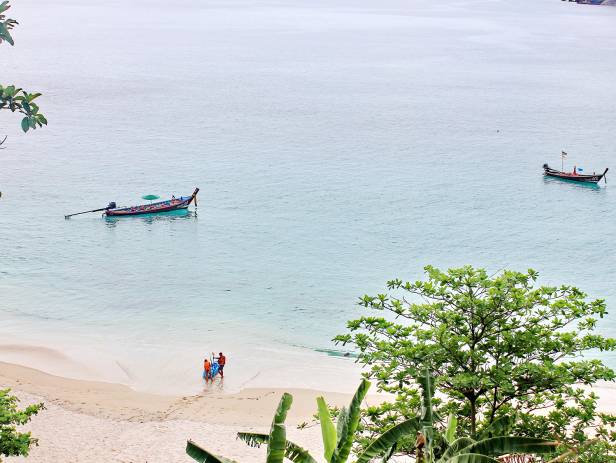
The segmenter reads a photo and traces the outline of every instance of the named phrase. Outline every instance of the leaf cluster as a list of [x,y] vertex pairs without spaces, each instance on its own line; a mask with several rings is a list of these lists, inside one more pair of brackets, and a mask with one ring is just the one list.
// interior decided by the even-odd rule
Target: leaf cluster
[[25,133],[30,129],[35,129],[47,124],[47,120],[43,114],[39,113],[39,106],[33,101],[41,95],[40,93],[29,93],[20,88],[15,87],[14,85],[4,86],[0,85],[0,109],[7,109],[13,112],[17,112],[24,115],[21,124],[22,129]]
[[[47,120],[44,115],[39,112],[39,107],[33,100],[39,97],[42,94],[34,92],[30,93],[13,85],[0,86],[0,110],[4,109],[20,113],[24,115],[21,122],[21,127],[24,132],[28,132],[28,130],[47,125]],[[16,20],[6,17],[5,13],[10,7],[9,1],[5,0],[0,3],[0,45],[4,42],[14,45],[14,41],[10,32],[18,23]]]
[[10,8],[8,0],[4,0],[0,5],[0,44],[4,41],[8,42],[9,44],[14,45],[13,39],[9,31],[15,27],[18,23],[15,19],[7,18],[4,13]]
[[45,407],[42,403],[31,405],[23,409],[18,409],[18,398],[10,394],[10,389],[0,390],[0,456],[27,456],[32,445],[38,445],[37,439],[33,438],[29,432],[25,433],[18,432],[17,427],[28,423],[34,415]]

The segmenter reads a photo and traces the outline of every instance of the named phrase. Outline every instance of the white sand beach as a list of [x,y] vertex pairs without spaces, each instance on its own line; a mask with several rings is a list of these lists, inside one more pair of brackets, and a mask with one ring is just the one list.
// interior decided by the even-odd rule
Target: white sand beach
[[[29,461],[46,463],[67,462],[177,463],[193,461],[184,454],[186,440],[190,438],[218,454],[244,462],[262,461],[264,449],[249,448],[235,438],[238,431],[267,431],[274,411],[281,395],[285,391],[293,394],[294,400],[287,422],[290,438],[308,449],[318,458],[322,453],[320,429],[314,425],[301,430],[296,427],[302,423],[313,423],[313,416],[316,410],[315,398],[322,394],[330,404],[341,406],[349,402],[353,389],[346,393],[287,388],[259,388],[245,389],[238,393],[227,394],[218,382],[195,395],[161,395],[135,391],[127,386],[107,382],[72,379],[47,373],[21,365],[0,362],[0,388],[10,388],[22,401],[22,405],[44,402],[46,407],[27,427],[39,440],[39,446],[32,449]],[[600,407],[603,411],[616,412],[616,386],[603,385],[594,389],[601,396]],[[384,399],[383,395],[370,395],[368,403],[376,403]],[[26,461],[19,458],[12,458],[7,461]]]
[[[287,421],[290,437],[319,456],[322,452],[320,430],[314,426],[301,430],[296,429],[298,424],[311,421],[316,409],[315,397],[323,394],[330,404],[342,405],[348,402],[350,394],[331,393],[294,389],[248,389],[236,394],[224,394],[216,385],[199,395],[174,397],[137,392],[126,386],[102,382],[69,379],[14,364],[0,363],[0,388],[10,387],[22,401],[22,405],[44,401],[46,407],[27,427],[39,440],[39,446],[34,448],[28,461],[39,462],[132,462],[164,463],[193,461],[183,453],[188,437],[221,455],[241,461],[261,461],[264,450],[249,448],[235,438],[238,431],[267,431],[279,398],[284,391],[293,393],[294,402]],[[22,461],[18,457],[8,461]],[[369,400],[380,400],[374,397]]]

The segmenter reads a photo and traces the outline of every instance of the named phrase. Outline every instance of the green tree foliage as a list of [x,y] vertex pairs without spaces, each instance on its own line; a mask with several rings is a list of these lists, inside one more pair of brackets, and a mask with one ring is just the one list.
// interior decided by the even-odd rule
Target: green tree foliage
[[[30,93],[14,85],[0,85],[0,110],[8,110],[14,113],[21,113],[23,116],[21,123],[22,130],[26,132],[31,129],[35,129],[47,124],[47,120],[43,114],[39,113],[39,107],[33,100],[39,97],[42,94],[34,92]],[[18,24],[16,20],[6,17],[5,13],[10,7],[8,0],[0,2],[0,45],[4,42],[14,45],[14,41],[10,31]]]
[[422,406],[420,415],[393,426],[375,439],[359,454],[356,463],[368,463],[381,456],[386,461],[393,454],[399,442],[409,435],[415,439],[413,452],[416,463],[498,463],[497,457],[508,454],[538,455],[553,454],[558,443],[536,438],[516,436],[502,436],[483,438],[477,441],[467,437],[456,438],[457,428],[457,419],[451,414],[442,432],[438,427],[440,420],[438,412],[434,408],[434,379],[429,370],[425,370],[417,379],[420,389]]
[[[367,409],[363,446],[375,435],[394,424],[415,417],[422,405],[420,396],[411,383],[427,367],[436,373],[438,387],[444,396],[439,411],[456,415],[461,433],[474,439],[509,433],[557,440],[570,447],[578,447],[596,435],[601,439],[592,445],[608,454],[616,443],[615,417],[597,412],[597,396],[579,386],[595,384],[599,380],[613,381],[616,375],[600,361],[589,356],[591,350],[610,351],[616,350],[616,341],[593,333],[598,319],[606,315],[604,300],[588,301],[586,294],[571,286],[535,286],[538,274],[530,269],[526,274],[507,270],[491,277],[482,269],[466,267],[444,271],[428,266],[426,280],[413,283],[396,280],[388,282],[389,293],[362,297],[360,305],[376,312],[376,316],[365,316],[349,322],[349,333],[337,337],[336,342],[354,345],[359,351],[358,361],[368,367],[367,377],[376,379],[380,389],[397,395],[395,402]],[[399,446],[408,453],[413,452],[414,440],[408,439]]]
[[23,425],[29,422],[32,416],[37,414],[43,408],[43,404],[38,404],[29,406],[24,409],[19,409],[17,405],[19,400],[14,396],[10,395],[10,389],[0,390],[0,461],[2,461],[2,456],[27,456],[31,447],[37,445],[37,439],[31,437],[31,433],[22,433],[17,431],[17,426]]

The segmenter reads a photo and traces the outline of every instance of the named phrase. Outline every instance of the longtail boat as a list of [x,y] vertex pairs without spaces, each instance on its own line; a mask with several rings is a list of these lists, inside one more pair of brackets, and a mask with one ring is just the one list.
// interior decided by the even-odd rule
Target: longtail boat
[[199,188],[196,188],[192,195],[183,197],[176,198],[174,197],[168,200],[148,204],[129,207],[105,209],[104,214],[108,216],[129,216],[167,212],[181,209],[185,209],[194,201],[196,202],[196,198]]
[[551,168],[548,164],[543,164],[544,175],[548,177],[552,177],[564,180],[586,183],[596,184],[605,178],[606,173],[610,169],[606,168],[602,174],[597,174],[593,173],[592,175],[582,174],[577,173],[576,171],[572,172],[566,172]]
[[[119,217],[161,213],[184,209],[187,209],[192,202],[197,206],[197,195],[200,189],[196,187],[191,196],[185,196],[177,198],[173,197],[168,200],[152,203],[128,207],[117,207],[115,202],[110,202],[107,207],[66,215],[66,219],[70,218],[71,216],[94,212],[98,212],[103,211],[103,215],[114,217]],[[150,199],[148,196],[144,198]]]

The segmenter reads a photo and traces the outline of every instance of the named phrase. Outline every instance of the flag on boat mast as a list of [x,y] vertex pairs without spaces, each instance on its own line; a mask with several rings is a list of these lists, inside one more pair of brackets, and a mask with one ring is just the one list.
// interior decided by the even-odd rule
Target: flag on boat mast
[[566,158],[567,157],[567,153],[563,150],[562,152],[561,150],[561,156],[562,158]]
[[567,156],[567,153],[563,150],[561,150],[561,170],[564,171],[564,160]]

